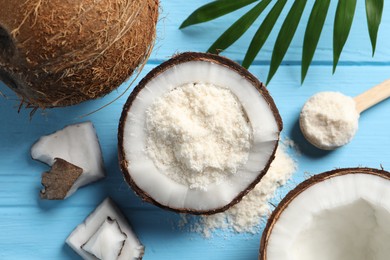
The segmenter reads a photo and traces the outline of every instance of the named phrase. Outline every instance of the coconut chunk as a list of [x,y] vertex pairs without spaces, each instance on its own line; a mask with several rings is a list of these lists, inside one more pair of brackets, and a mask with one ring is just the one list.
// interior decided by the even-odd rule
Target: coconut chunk
[[236,203],[257,184],[267,171],[274,156],[282,127],[282,121],[275,105],[265,86],[246,70],[234,62],[220,56],[201,53],[181,53],[154,69],[139,83],[126,102],[121,117],[118,136],[119,157],[122,171],[127,182],[143,200],[173,211],[196,214],[211,214],[223,211]]
[[55,163],[55,158],[59,158],[68,162],[82,169],[82,173],[74,184],[69,190],[65,198],[71,195],[80,187],[105,177],[105,174],[101,149],[95,130],[92,123],[88,121],[88,122],[70,125],[61,130],[49,135],[41,137],[31,148],[31,155],[33,159],[38,160],[51,166]]
[[92,237],[81,248],[99,259],[104,260],[116,260],[120,254],[123,247],[125,241],[127,237],[125,233],[122,232],[116,220],[112,220],[109,216],[107,218]]
[[40,192],[40,196],[42,199],[57,200],[61,200],[65,198],[71,188],[83,172],[81,168],[74,165],[62,159],[56,158],[54,163],[50,171],[42,174],[42,184],[45,188]]
[[[84,222],[77,226],[73,232],[69,236],[66,241],[69,246],[84,259],[91,260],[96,260],[97,255],[104,256],[112,256],[118,251],[117,249],[122,242],[122,246],[118,257],[113,259],[121,260],[138,259],[142,259],[144,252],[144,246],[142,245],[125,217],[110,198],[106,198],[85,220]],[[117,225],[117,229],[113,223],[109,223],[104,226],[105,222],[110,219],[114,221]],[[116,241],[105,242],[110,236]],[[104,246],[104,250],[96,249],[99,245]],[[115,250],[108,247],[108,244],[116,248]],[[123,237],[124,233],[126,237],[121,243],[120,241]]]
[[286,196],[272,214],[263,233],[260,248],[260,260],[365,260],[369,259],[378,260],[389,260],[390,250],[388,243],[390,236],[390,173],[382,170],[367,168],[349,168],[347,169],[339,169],[314,176],[299,185]]

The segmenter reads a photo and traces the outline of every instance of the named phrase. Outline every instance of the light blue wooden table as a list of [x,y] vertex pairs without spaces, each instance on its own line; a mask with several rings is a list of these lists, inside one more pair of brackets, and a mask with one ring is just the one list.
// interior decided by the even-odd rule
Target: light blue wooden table
[[[0,99],[0,259],[77,259],[77,255],[63,243],[74,227],[78,224],[107,196],[112,196],[124,211],[146,248],[145,259],[211,259],[236,260],[257,259],[258,248],[261,234],[247,235],[228,233],[219,234],[210,239],[205,239],[201,235],[177,229],[178,215],[141,202],[126,185],[118,168],[117,155],[117,129],[119,117],[126,97],[120,99],[108,107],[82,120],[78,117],[106,104],[126,88],[127,84],[105,98],[73,107],[39,112],[30,121],[29,111],[23,110],[18,114],[16,96],[0,83],[0,91],[8,97]],[[306,172],[316,173],[340,167],[352,167],[356,166],[383,167],[390,170],[390,99],[367,111],[361,117],[359,130],[352,143],[334,152],[322,152],[314,148],[303,139],[297,124],[299,112],[306,99],[317,92],[326,90],[337,91],[353,96],[390,77],[390,5],[386,3],[378,40],[376,55],[372,58],[365,17],[364,1],[358,1],[357,12],[350,36],[343,53],[336,73],[332,76],[332,27],[333,17],[329,15],[314,61],[304,85],[300,86],[300,63],[302,40],[305,27],[301,25],[283,64],[268,87],[276,102],[284,121],[283,135],[291,138],[301,147],[302,155],[298,157],[299,169],[293,179],[294,184],[303,181]],[[39,199],[40,175],[49,167],[30,158],[29,149],[36,139],[65,126],[83,120],[90,120],[94,123],[101,143],[108,175],[104,180],[81,189],[66,201],[43,201]],[[185,17],[208,0],[187,1],[173,0],[163,0],[158,28],[158,42],[151,58],[140,77],[175,53],[186,51],[205,51],[212,42],[237,16],[232,14],[215,21],[181,31],[177,29]],[[265,80],[275,35],[273,34],[250,70],[261,80]],[[254,28],[223,54],[237,61],[242,60]],[[303,19],[307,19],[309,10],[305,11]],[[335,9],[335,0],[330,11]],[[286,187],[281,193],[288,192]],[[275,28],[280,28],[280,21]]]

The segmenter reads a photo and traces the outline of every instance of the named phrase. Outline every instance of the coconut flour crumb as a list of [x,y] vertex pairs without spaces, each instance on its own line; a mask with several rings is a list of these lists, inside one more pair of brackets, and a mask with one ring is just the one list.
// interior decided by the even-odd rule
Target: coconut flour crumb
[[346,144],[353,138],[358,128],[358,124],[359,114],[356,109],[356,104],[353,98],[344,95],[338,92],[320,92],[309,99],[304,106],[300,115],[300,126],[305,137],[314,145],[322,149],[331,150]]
[[190,230],[196,232],[201,233],[206,237],[210,237],[213,231],[217,229],[230,230],[241,233],[254,233],[258,232],[262,217],[269,215],[271,211],[270,208],[269,200],[273,198],[278,187],[283,186],[297,169],[296,163],[286,151],[288,147],[293,146],[291,140],[289,140],[287,145],[282,142],[278,146],[275,157],[267,174],[263,177],[258,185],[244,197],[240,202],[224,212],[208,216],[202,216],[193,222],[188,221],[188,215],[182,214],[182,218],[179,224],[179,227],[189,227]]
[[146,113],[147,143],[146,151],[152,159],[156,167],[175,181],[186,185],[192,189],[199,189],[206,190],[209,184],[222,182],[227,175],[236,173],[239,168],[247,162],[250,148],[251,148],[253,131],[242,106],[235,95],[228,89],[211,84],[195,83],[189,83],[176,88],[164,95],[152,104]]

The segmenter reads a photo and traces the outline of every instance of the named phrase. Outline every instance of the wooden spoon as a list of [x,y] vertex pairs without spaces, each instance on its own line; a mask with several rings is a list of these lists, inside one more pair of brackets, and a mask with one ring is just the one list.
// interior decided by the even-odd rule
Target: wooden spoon
[[[390,97],[390,79],[375,86],[363,93],[353,98],[354,102],[353,107],[347,106],[346,111],[352,111],[352,114],[350,112],[340,113],[346,118],[335,116],[334,113],[334,109],[330,110],[332,114],[322,111],[312,110],[305,104],[301,112],[300,119],[299,121],[301,130],[306,139],[315,146],[321,149],[328,150],[332,150],[344,145],[350,141],[351,141],[356,132],[358,123],[359,115],[364,111],[382,101]],[[326,99],[324,99],[320,102],[329,102],[328,104],[332,105],[332,96],[329,96],[330,93],[326,93]],[[309,100],[318,100],[318,95],[322,95],[322,98],[325,98],[325,93],[318,93],[315,95],[317,99],[310,98]],[[354,112],[354,107],[356,108],[356,115],[351,116]],[[318,124],[319,118],[321,122]]]
[[363,93],[353,98],[355,99],[357,112],[360,114],[364,111],[382,101],[390,97],[390,79],[389,79],[375,86]]

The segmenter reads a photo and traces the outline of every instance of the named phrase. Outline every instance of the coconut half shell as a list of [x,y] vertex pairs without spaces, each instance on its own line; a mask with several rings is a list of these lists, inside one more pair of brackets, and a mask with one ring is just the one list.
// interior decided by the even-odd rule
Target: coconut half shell
[[107,94],[118,86],[131,75],[141,62],[145,62],[151,51],[155,37],[159,0],[103,0],[99,1],[87,0],[76,1],[66,0],[0,0],[0,79],[18,94],[25,103],[43,108],[73,105],[88,100],[97,98]]
[[[337,260],[362,259],[387,259],[390,251],[386,243],[390,237],[390,228],[387,224],[390,220],[390,173],[383,170],[368,168],[344,168],[330,171],[316,175],[303,182],[287,194],[272,213],[263,232],[260,244],[259,260],[314,259],[333,259]],[[377,237],[374,233],[379,230],[384,232]],[[365,250],[369,247],[367,255],[357,250]],[[363,242],[359,239],[369,239],[368,243]]]
[[[220,56],[209,54],[188,52],[177,55],[154,69],[141,81],[131,94],[124,106],[119,125],[118,139],[119,161],[125,180],[142,199],[163,208],[179,212],[197,214],[212,214],[223,211],[235,204],[257,184],[267,171],[274,156],[278,142],[279,134],[282,129],[282,121],[274,102],[263,84],[245,69],[238,64],[226,58]],[[159,97],[177,87],[190,82],[197,83],[211,83],[229,88],[242,104],[248,118],[252,125],[254,134],[254,144],[250,152],[248,162],[240,169],[238,174],[225,182],[213,185],[207,191],[197,190],[175,182],[159,171],[145,152],[145,110]]]

